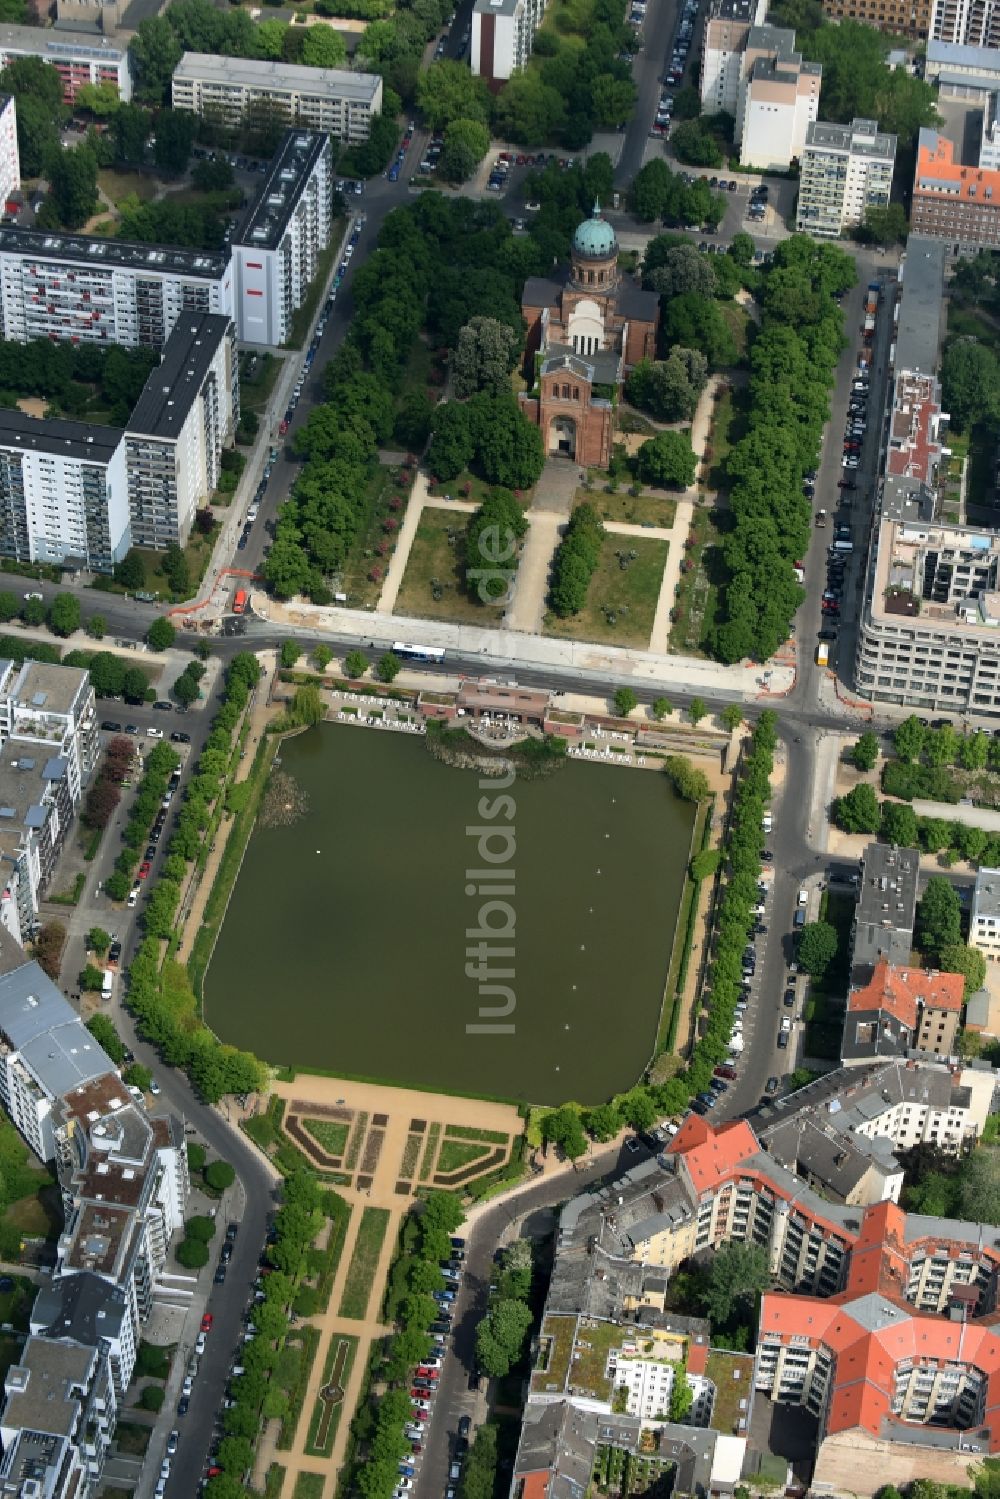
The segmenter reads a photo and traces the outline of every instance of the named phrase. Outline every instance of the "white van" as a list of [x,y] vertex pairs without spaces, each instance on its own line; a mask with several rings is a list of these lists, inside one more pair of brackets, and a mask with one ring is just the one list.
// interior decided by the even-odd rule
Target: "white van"
[[773,818],[771,812],[765,812],[762,817],[761,821],[762,831],[769,834],[773,829]]
[[800,907],[805,907],[808,903],[808,889],[805,887],[801,887],[798,892],[797,901],[797,905]]
[[103,975],[101,995],[103,1001],[110,1001],[113,993],[114,975],[111,970],[105,970]]

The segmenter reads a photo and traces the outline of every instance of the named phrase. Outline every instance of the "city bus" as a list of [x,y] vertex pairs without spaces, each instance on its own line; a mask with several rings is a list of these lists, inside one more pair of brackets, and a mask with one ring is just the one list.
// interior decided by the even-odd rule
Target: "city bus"
[[399,642],[394,642],[391,648],[394,655],[406,658],[425,661],[442,662],[446,656],[443,648],[434,648]]

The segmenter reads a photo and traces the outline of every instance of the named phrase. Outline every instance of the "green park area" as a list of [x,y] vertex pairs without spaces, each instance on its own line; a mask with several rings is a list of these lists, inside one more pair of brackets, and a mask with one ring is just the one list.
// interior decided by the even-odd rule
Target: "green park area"
[[633,495],[629,489],[617,489],[611,494],[603,484],[590,489],[578,488],[573,506],[585,503],[591,505],[602,520],[667,529],[673,526],[676,514],[676,501],[662,494],[644,493]]
[[386,1209],[366,1207],[359,1225],[351,1262],[346,1275],[339,1311],[340,1316],[362,1320],[366,1314],[379,1258],[389,1219],[389,1213]]
[[550,613],[546,615],[545,632],[562,637],[648,649],[668,551],[668,542],[607,533],[602,539],[599,561],[590,581],[584,606],[576,613],[561,619]]
[[[58,1188],[50,1171],[33,1164],[34,1159],[9,1120],[4,1116],[0,1121],[0,1259],[15,1261],[19,1259],[21,1242],[26,1238],[56,1239],[62,1225],[61,1199]],[[5,1320],[2,1315],[4,1298],[0,1294],[0,1321]]]
[[465,533],[469,515],[424,507],[415,532],[394,612],[406,616],[440,618],[488,626],[498,624],[502,611],[497,606],[482,603],[467,592],[464,579],[465,559]]

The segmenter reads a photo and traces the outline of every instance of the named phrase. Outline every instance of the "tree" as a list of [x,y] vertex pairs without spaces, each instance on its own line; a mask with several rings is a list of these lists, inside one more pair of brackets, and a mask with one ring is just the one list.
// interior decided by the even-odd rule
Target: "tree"
[[154,159],[161,172],[172,175],[180,175],[187,169],[197,129],[197,117],[189,111],[168,109],[160,112],[157,117],[154,151]]
[[58,978],[62,951],[66,938],[66,928],[60,921],[48,921],[42,925],[35,939],[35,958],[48,977],[54,980]]
[[836,928],[826,921],[816,921],[805,925],[801,930],[797,952],[797,961],[804,971],[814,977],[822,977],[836,956],[838,948],[838,938]]
[[639,1133],[648,1129],[655,1123],[656,1109],[647,1089],[641,1086],[636,1086],[617,1100],[618,1108],[623,1120]]
[[719,167],[723,160],[723,152],[718,138],[702,119],[692,119],[679,123],[672,132],[671,149],[678,160],[693,165],[703,167]]
[[689,869],[691,877],[694,881],[699,882],[707,878],[713,878],[718,869],[721,861],[721,851],[717,848],[705,848],[694,855],[690,862]]
[[620,717],[627,717],[631,714],[638,704],[637,696],[631,687],[623,686],[616,690],[614,697],[614,705],[615,713]]
[[301,61],[303,65],[320,68],[341,68],[346,58],[346,45],[341,35],[330,26],[314,25],[306,30],[302,43]]
[[186,671],[178,676],[172,686],[171,693],[175,700],[183,706],[190,706],[200,698],[200,689],[196,680]]
[[97,202],[97,159],[86,144],[74,148],[61,150],[53,159],[49,171],[50,195],[43,208],[47,218],[50,209],[55,222],[52,227],[80,228],[91,215]]
[[111,133],[116,161],[127,166],[138,167],[143,164],[145,157],[145,145],[150,131],[151,117],[149,112],[136,104],[126,103],[119,105],[114,117]]
[[696,725],[708,714],[708,707],[700,697],[696,696],[691,699],[688,709],[689,716],[692,724]]
[[140,555],[133,548],[114,568],[114,579],[131,592],[144,589],[146,581],[144,564]]
[[1000,363],[991,349],[970,336],[952,340],[945,348],[941,368],[943,395],[948,405],[952,425],[957,432],[963,432],[980,420],[997,414],[1000,409]]
[[139,1400],[139,1404],[143,1410],[157,1412],[161,1409],[165,1399],[165,1390],[157,1385],[146,1385],[142,1391]]
[[438,173],[446,181],[460,184],[471,177],[488,150],[490,141],[488,128],[478,120],[456,119],[450,123],[445,132],[444,143],[438,163]]
[[918,842],[918,828],[916,815],[911,806],[901,803],[884,800],[881,806],[880,834],[883,840],[896,846],[910,848],[915,847]]
[[207,1215],[195,1215],[185,1221],[185,1236],[190,1239],[195,1239],[208,1244],[215,1236],[215,1220]]
[[621,1120],[615,1107],[608,1102],[585,1112],[583,1116],[584,1127],[599,1142],[605,1143],[615,1138],[621,1126]]
[[236,1176],[235,1170],[229,1162],[221,1160],[214,1160],[206,1167],[204,1173],[205,1184],[214,1191],[223,1191],[234,1183]]
[[768,1288],[770,1278],[767,1252],[758,1245],[732,1242],[723,1246],[715,1253],[706,1284],[701,1295],[702,1303],[714,1327],[726,1324],[741,1308],[748,1312],[755,1297]]
[[663,766],[664,772],[670,780],[677,794],[683,799],[699,803],[709,795],[710,789],[707,777],[702,771],[696,769],[687,757],[679,755],[671,755],[666,758]]
[[690,420],[694,415],[698,398],[707,380],[708,365],[705,355],[698,350],[684,349],[678,345],[673,348],[665,361],[640,361],[629,374],[626,384],[626,396],[632,404],[664,421]]
[[197,1239],[185,1238],[177,1247],[175,1252],[178,1262],[185,1268],[196,1270],[200,1269],[208,1263],[209,1257],[209,1246]]
[[302,652],[302,648],[296,640],[289,638],[282,643],[280,655],[280,664],[283,669],[289,669],[294,668]]
[[478,1366],[492,1377],[504,1377],[521,1357],[532,1320],[531,1308],[521,1300],[498,1299],[478,1325],[476,1336],[476,1354]]
[[379,680],[386,683],[391,683],[401,670],[401,664],[398,658],[391,652],[386,652],[379,658],[376,669]]
[[172,75],[183,54],[184,46],[165,17],[155,16],[141,22],[129,46],[129,55],[138,93],[142,98],[158,104],[168,100]]
[[530,488],[540,476],[545,461],[544,444],[540,429],[525,416],[512,393],[492,395],[482,391],[469,402],[476,459],[484,477],[488,482],[514,490]]
[[984,987],[986,976],[986,962],[983,953],[977,948],[961,943],[944,945],[938,951],[938,961],[942,972],[961,974],[964,978],[964,997],[967,998]]
[[57,595],[49,607],[48,616],[49,628],[60,637],[65,638],[75,632],[80,626],[81,610],[78,598],[72,594],[63,592]]
[[684,1370],[678,1367],[675,1371],[670,1393],[668,1413],[668,1419],[674,1423],[684,1423],[694,1401],[694,1392]]
[[880,807],[874,787],[866,783],[859,783],[849,792],[835,801],[833,808],[833,820],[839,829],[848,833],[875,833],[880,827]]
[[668,699],[662,696],[655,698],[651,706],[654,719],[661,721],[667,716],[673,712],[672,705]]
[[722,723],[729,733],[735,732],[741,725],[743,721],[743,710],[737,704],[730,704],[719,714]]
[[132,1063],[123,1074],[123,1079],[127,1085],[135,1087],[144,1092],[148,1092],[152,1081],[152,1071],[142,1064]]
[[542,1122],[542,1136],[548,1142],[556,1145],[569,1160],[574,1161],[586,1152],[587,1146],[586,1138],[579,1114],[576,1109],[569,1105],[565,1105],[545,1116]]
[[931,876],[917,906],[915,936],[916,942],[926,960],[938,961],[942,949],[957,946],[961,939],[961,907],[957,893],[949,881],[941,876]]
[[510,389],[510,375],[517,361],[520,341],[514,330],[507,324],[491,317],[476,316],[461,328],[450,361],[454,393],[458,397],[467,397],[483,390],[496,394]]
[[866,772],[872,770],[877,762],[880,751],[880,745],[878,736],[870,730],[864,732],[855,743],[852,752],[852,759],[855,766],[859,771]]
[[101,956],[110,948],[112,939],[109,933],[100,927],[94,926],[89,930],[87,939],[88,947]]
[[119,1065],[124,1061],[125,1049],[112,1022],[104,1015],[99,1013],[92,1016],[87,1022],[87,1028],[115,1065]]
[[909,232],[909,225],[903,205],[895,201],[885,205],[868,205],[865,210],[863,223],[855,233],[855,238],[862,242],[879,244],[887,247],[897,243],[905,243]]
[[715,293],[715,278],[711,261],[691,243],[683,243],[669,250],[658,266],[644,276],[644,284],[667,298],[688,294],[709,298]]
[[126,703],[137,704],[143,702],[149,682],[145,673],[140,667],[130,667],[125,671],[122,683],[122,694]]
[[27,599],[22,610],[22,614],[25,624],[34,627],[40,626],[45,622],[47,613],[44,601],[40,598],[32,598]]
[[105,616],[98,614],[93,614],[86,623],[86,630],[88,635],[95,640],[100,640],[104,638],[107,628],[107,622]]
[[645,482],[684,489],[693,483],[698,461],[692,448],[689,432],[664,431],[643,443],[636,456],[635,469],[637,477]]
[[91,992],[100,992],[103,984],[103,970],[93,964],[88,963],[80,973],[78,979],[81,989]]
[[470,462],[475,450],[470,409],[467,405],[456,402],[446,402],[436,408],[433,417],[433,426],[427,461],[430,471],[441,480],[448,481],[461,472]]
[[417,102],[428,125],[435,130],[443,130],[455,120],[475,121],[485,125],[490,115],[489,95],[485,79],[472,75],[467,66],[458,61],[442,60],[431,64],[418,80]]
[[736,364],[737,351],[731,330],[717,301],[690,295],[681,295],[668,302],[663,309],[662,332],[667,345],[678,344],[686,348],[700,350],[706,358],[711,369]]
[[585,603],[591,578],[599,562],[605,534],[603,524],[594,507],[584,502],[574,510],[554,558],[550,602],[555,613],[562,618],[578,613]]
[[965,1159],[962,1170],[959,1205],[961,1216],[969,1222],[996,1223],[1000,1214],[1000,1151],[994,1146],[981,1146]]
[[333,658],[333,652],[330,647],[323,644],[318,644],[315,648],[312,654],[313,663],[318,671],[324,672]]
[[344,670],[347,677],[354,679],[362,677],[368,668],[368,658],[359,650],[351,650],[344,659]]
[[150,626],[146,637],[149,644],[154,650],[160,652],[165,650],[172,645],[176,636],[176,628],[163,616],[159,616]]

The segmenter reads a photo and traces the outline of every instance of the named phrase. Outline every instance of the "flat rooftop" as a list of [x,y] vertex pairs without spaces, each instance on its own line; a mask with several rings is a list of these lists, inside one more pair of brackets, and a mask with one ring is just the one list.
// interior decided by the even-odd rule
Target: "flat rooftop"
[[7,1402],[4,1411],[5,1425],[52,1435],[72,1435],[80,1415],[80,1398],[71,1391],[85,1387],[97,1356],[96,1350],[44,1338],[31,1338],[24,1348],[20,1361],[8,1370],[5,1383]]
[[130,439],[137,436],[162,440],[175,440],[179,437],[194,401],[198,399],[205,379],[221,345],[229,337],[230,320],[222,314],[183,313],[178,319],[163,348],[161,362],[150,374],[129,420],[127,434]]
[[[923,597],[923,558],[928,551],[956,550],[974,557],[978,566],[995,565],[1000,572],[1000,535],[985,529],[953,526],[931,521],[881,517],[872,594],[868,608],[873,621],[899,624],[919,631],[947,632],[970,641],[987,642],[1000,648],[1000,599],[994,591],[985,591],[976,599],[965,600],[960,614],[957,601],[939,602]],[[919,601],[919,613],[900,609],[889,589]]]
[[265,183],[234,240],[235,244],[261,249],[277,249],[311,175],[323,155],[330,152],[328,136],[323,132],[292,130],[287,133],[270,165]]
[[810,123],[807,130],[806,147],[815,147],[891,163],[895,157],[897,139],[895,135],[878,131],[877,121],[856,119],[849,125],[837,124],[818,120]]
[[381,85],[381,76],[362,72],[316,68],[275,61],[225,57],[185,51],[173,74],[173,83],[189,80],[280,95],[292,93],[339,99],[352,104],[373,104]]
[[42,714],[69,714],[76,705],[88,679],[87,668],[33,661],[27,661],[21,669],[17,680],[10,689],[15,708]]
[[973,910],[975,916],[1000,917],[1000,869],[995,868],[981,867],[978,871],[976,879]]
[[944,279],[946,246],[942,241],[919,235],[911,235],[908,240],[903,273],[896,341],[896,368],[934,376],[937,370],[945,323]]
[[[996,49],[951,43],[929,39],[926,44],[926,72],[928,79],[936,76],[938,72],[963,69],[978,75],[1000,74],[1000,53]],[[993,86],[997,87],[998,83],[994,82]]]
[[126,43],[117,43],[104,39],[94,32],[42,28],[10,24],[0,26],[0,52],[8,51],[39,55],[52,61],[78,57],[109,59],[121,59],[127,50]]
[[121,442],[123,434],[121,429],[59,418],[39,418],[27,415],[18,409],[0,408],[0,447],[16,451],[40,453],[106,465],[110,462]]
[[114,239],[5,226],[0,229],[0,254],[50,260],[60,264],[85,264],[93,268],[113,268],[117,266],[143,270],[151,274],[180,274],[214,280],[222,279],[230,263],[229,251],[214,253]]

